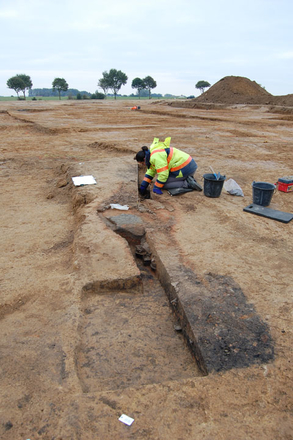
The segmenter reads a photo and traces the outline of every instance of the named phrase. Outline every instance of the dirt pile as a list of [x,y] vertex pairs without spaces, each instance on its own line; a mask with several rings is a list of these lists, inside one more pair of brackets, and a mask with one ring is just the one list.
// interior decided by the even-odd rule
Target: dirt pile
[[254,81],[244,77],[232,76],[228,76],[223,78],[212,86],[204,93],[191,101],[194,103],[215,103],[232,105],[235,104],[248,104],[271,105],[293,106],[293,96],[292,94],[284,96],[275,96],[266,91],[266,90]]

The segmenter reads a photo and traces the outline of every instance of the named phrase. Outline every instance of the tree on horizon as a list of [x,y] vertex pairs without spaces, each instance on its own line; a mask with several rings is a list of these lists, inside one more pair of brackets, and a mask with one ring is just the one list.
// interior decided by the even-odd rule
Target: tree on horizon
[[98,84],[101,88],[105,87],[112,90],[114,95],[114,99],[116,100],[117,92],[120,90],[121,86],[126,84],[128,79],[127,75],[123,72],[120,70],[112,69],[111,68],[109,72],[103,72],[103,77],[99,80]]
[[60,95],[61,91],[67,91],[68,89],[68,84],[64,78],[55,78],[52,84],[53,91],[57,90],[59,95],[59,100],[61,100],[61,96]]
[[15,90],[19,100],[19,92],[22,91],[24,99],[25,101],[26,97],[25,93],[26,89],[31,89],[33,85],[31,78],[28,75],[24,74],[17,74],[17,75],[8,79],[7,84],[8,88]]
[[148,76],[144,78],[143,81],[145,85],[145,87],[149,92],[149,99],[151,99],[151,89],[153,89],[157,87],[157,83],[156,82],[151,76]]
[[200,93],[204,93],[204,89],[209,87],[211,86],[209,82],[202,80],[200,82],[199,80],[195,86],[195,88],[199,89],[202,92]]
[[140,100],[140,96],[141,90],[142,90],[146,88],[146,86],[143,80],[142,79],[137,77],[138,78],[133,79],[131,87],[135,89],[137,89],[138,94]]

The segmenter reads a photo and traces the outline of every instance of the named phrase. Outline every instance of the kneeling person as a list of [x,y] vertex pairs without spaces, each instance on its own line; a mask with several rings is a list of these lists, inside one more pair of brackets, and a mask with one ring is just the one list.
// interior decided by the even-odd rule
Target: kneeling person
[[202,192],[201,186],[196,181],[193,176],[197,168],[197,165],[193,158],[188,154],[178,149],[171,147],[170,146],[171,137],[167,137],[164,142],[160,142],[158,138],[154,138],[154,140],[150,147],[143,146],[134,159],[140,163],[144,163],[147,167],[147,171],[141,184],[139,191],[141,195],[145,195],[147,188],[152,181],[155,175],[157,174],[157,178],[154,184],[153,192],[157,194],[163,194],[161,189],[186,188],[191,188]]

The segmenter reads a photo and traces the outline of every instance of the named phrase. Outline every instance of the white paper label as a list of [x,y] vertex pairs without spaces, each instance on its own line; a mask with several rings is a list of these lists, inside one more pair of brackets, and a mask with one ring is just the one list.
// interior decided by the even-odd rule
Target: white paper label
[[130,417],[124,414],[122,414],[119,419],[119,421],[120,421],[125,424],[129,426],[133,423],[134,419],[133,419]]

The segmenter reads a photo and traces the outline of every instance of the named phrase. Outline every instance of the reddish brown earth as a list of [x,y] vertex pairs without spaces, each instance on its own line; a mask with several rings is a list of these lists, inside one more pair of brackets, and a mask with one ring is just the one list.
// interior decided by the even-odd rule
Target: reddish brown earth
[[[174,439],[222,440],[247,439],[292,439],[292,341],[292,281],[293,221],[287,224],[246,213],[242,209],[252,202],[252,181],[276,182],[279,177],[292,175],[292,123],[291,114],[271,113],[271,106],[265,104],[217,106],[213,108],[177,108],[162,102],[141,101],[141,111],[130,111],[130,101],[61,102],[2,102],[0,109],[1,154],[0,159],[1,184],[1,321],[1,387],[0,438],[6,440]],[[132,231],[139,236],[145,232],[161,273],[164,268],[169,274],[180,265],[195,274],[200,282],[208,288],[211,278],[215,290],[220,277],[231,279],[240,287],[247,301],[268,327],[274,349],[274,358],[265,363],[260,361],[249,366],[225,369],[202,376],[180,331],[176,331],[177,320],[155,272],[135,261],[127,241],[113,231],[113,217],[119,217],[122,212],[142,220]],[[244,191],[244,197],[231,196],[223,190],[218,199],[207,198],[203,192],[193,192],[176,197],[152,195],[152,200],[139,200],[137,192],[138,171],[133,156],[141,146],[150,144],[154,136],[172,136],[172,145],[190,153],[198,163],[197,180],[203,184],[203,175],[210,172],[210,166],[236,181]],[[275,191],[270,208],[293,213],[293,194]],[[72,185],[71,176],[93,174],[98,185],[77,188]],[[111,202],[130,206],[128,212],[110,209]],[[122,413],[135,419],[130,427],[118,420]],[[186,273],[178,275],[183,290]],[[241,315],[240,320],[249,322],[251,316]]]

